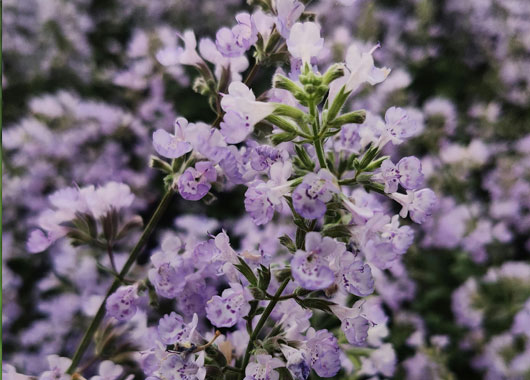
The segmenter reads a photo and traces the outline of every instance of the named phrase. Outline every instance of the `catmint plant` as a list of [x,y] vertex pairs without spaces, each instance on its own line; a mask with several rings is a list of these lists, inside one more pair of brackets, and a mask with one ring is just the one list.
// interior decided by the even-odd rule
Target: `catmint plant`
[[[165,190],[162,199],[140,234],[141,217],[129,215],[135,198],[128,184],[112,182],[102,185],[73,186],[56,191],[49,198],[51,207],[39,217],[38,228],[29,234],[27,245],[29,252],[43,252],[66,240],[85,250],[96,268],[112,280],[86,311],[87,327],[70,359],[49,355],[50,369],[38,378],[81,379],[92,365],[99,362],[98,379],[114,379],[122,375],[121,360],[134,363],[148,379],[308,379],[311,373],[327,378],[342,376],[393,376],[396,365],[396,352],[386,340],[388,319],[378,293],[384,285],[384,270],[399,270],[402,257],[414,241],[414,229],[408,224],[426,222],[436,206],[437,195],[423,184],[422,162],[414,156],[392,159],[383,152],[417,135],[422,128],[414,114],[401,107],[391,107],[378,116],[364,109],[350,109],[352,99],[389,79],[390,69],[376,65],[373,56],[381,46],[365,49],[353,44],[347,48],[344,61],[323,64],[325,41],[321,27],[297,0],[260,1],[253,12],[238,13],[231,25],[218,29],[215,39],[196,35],[191,29],[179,34],[174,46],[162,45],[155,55],[158,63],[170,70],[187,66],[197,73],[192,85],[215,113],[215,120],[206,122],[178,117],[172,125],[157,125],[152,135],[152,154],[148,165],[162,173],[158,183]],[[240,205],[247,214],[241,223],[202,228],[209,221],[195,219],[186,233],[176,230],[166,231],[159,247],[153,249],[143,266],[136,264],[149,239],[172,200],[179,197],[180,204],[215,210],[222,194],[239,187],[245,190]],[[261,93],[252,85],[255,77],[269,73],[272,87]],[[239,241],[236,231],[256,231],[257,241]],[[132,246],[129,255],[116,260],[115,250]],[[247,71],[250,55],[255,63]],[[402,207],[398,215],[392,207]]]

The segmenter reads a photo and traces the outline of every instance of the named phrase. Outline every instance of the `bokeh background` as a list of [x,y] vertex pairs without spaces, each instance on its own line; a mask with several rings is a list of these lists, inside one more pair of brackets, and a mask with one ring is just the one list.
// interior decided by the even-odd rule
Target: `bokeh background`
[[[397,351],[400,364],[396,379],[530,379],[530,334],[528,329],[530,317],[530,20],[529,0],[320,0],[307,5],[322,25],[327,50],[322,63],[343,59],[345,48],[353,41],[382,46],[375,55],[376,61],[393,69],[391,76],[381,86],[362,94],[359,104],[381,115],[391,104],[405,107],[423,124],[423,133],[402,147],[402,153],[420,156],[429,184],[437,193],[441,202],[431,221],[420,228],[417,241],[405,257],[405,264],[384,275],[388,291],[381,294],[392,319],[390,339]],[[64,274],[78,269],[82,280],[83,267],[69,259],[73,248],[64,243],[52,254],[29,255],[25,247],[27,236],[47,202],[48,195],[63,186],[99,184],[112,180],[129,184],[136,195],[134,210],[146,219],[164,188],[158,175],[146,166],[152,150],[151,135],[156,128],[170,129],[176,116],[211,122],[216,118],[203,97],[193,91],[193,72],[185,67],[162,67],[154,56],[159,49],[177,44],[176,33],[192,28],[198,37],[213,37],[220,26],[232,24],[236,12],[251,9],[245,1],[233,0],[3,0],[3,46],[2,217],[2,338],[4,359],[29,373],[38,373],[46,367],[45,354],[72,351],[87,320],[74,296],[77,285],[64,281]],[[203,213],[226,221],[242,215],[243,188],[220,194],[212,207],[178,200],[162,222],[162,229],[172,228],[178,215]],[[256,76],[256,94],[270,85],[272,69],[264,69]],[[107,284],[91,277],[84,285],[105,288]]]

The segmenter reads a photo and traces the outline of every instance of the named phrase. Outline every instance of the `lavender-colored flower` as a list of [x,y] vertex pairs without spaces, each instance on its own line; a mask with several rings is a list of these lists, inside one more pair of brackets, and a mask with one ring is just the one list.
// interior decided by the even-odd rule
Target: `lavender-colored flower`
[[199,55],[198,55],[196,50],[197,44],[195,35],[193,31],[187,29],[182,36],[178,35],[184,41],[184,48],[180,47],[172,48],[174,47],[168,47],[159,51],[156,55],[157,60],[164,66],[169,66],[178,64],[196,66],[205,63]]
[[215,296],[210,299],[207,304],[206,311],[207,317],[214,326],[219,327],[232,327],[250,312],[250,306],[247,302],[253,299],[248,289],[242,287],[240,284],[232,283],[230,288],[223,291],[222,296]]
[[226,57],[237,57],[243,55],[257,40],[257,30],[253,18],[247,13],[241,13],[235,16],[238,24],[231,29],[224,27],[219,30],[216,35],[216,47],[221,54]]
[[324,216],[326,209],[326,203],[332,199],[332,195],[338,191],[338,189],[334,182],[336,181],[333,175],[325,169],[321,169],[317,174],[313,173],[310,173],[305,176],[303,182],[294,190],[292,195],[293,205],[296,211],[303,217],[309,219],[316,219]]
[[352,318],[346,318],[342,321],[341,328],[344,332],[347,339],[350,344],[357,346],[364,346],[368,337],[368,331],[370,324],[368,320],[361,316],[359,316]]
[[391,221],[392,222],[382,226],[381,237],[384,241],[391,243],[392,249],[394,252],[400,255],[405,254],[408,249],[412,244],[414,239],[414,230],[409,226],[399,226],[399,219],[397,215],[394,215]]
[[251,149],[249,154],[250,164],[253,169],[257,171],[263,171],[269,169],[274,163],[282,161],[282,162],[286,161],[288,157],[288,153],[284,150],[273,147],[266,145],[257,145]]
[[277,358],[275,358],[270,355],[262,354],[253,356],[252,361],[248,364],[245,370],[245,376],[244,380],[279,380],[279,373],[273,369],[284,366],[283,362]]
[[437,201],[437,198],[435,194],[431,189],[426,188],[418,191],[412,191],[408,190],[406,195],[395,193],[391,194],[390,197],[402,205],[402,209],[400,212],[400,216],[405,218],[409,212],[410,216],[413,221],[419,224],[423,223],[432,213]]
[[317,331],[310,327],[307,334],[308,339],[305,344],[306,349],[309,355],[311,368],[321,377],[333,377],[338,373],[341,367],[340,354],[340,349],[336,337],[326,329]]
[[293,277],[298,284],[303,288],[312,290],[325,289],[333,284],[334,280],[334,273],[328,266],[326,261],[317,256],[311,254],[304,251],[298,250],[291,262],[291,268]]
[[69,367],[71,363],[71,359],[63,357],[59,357],[58,355],[48,355],[47,358],[50,370],[44,372],[39,376],[39,380],[68,380],[72,377],[68,374],[66,372]]
[[188,126],[188,121],[184,118],[181,117],[176,119],[175,123],[174,134],[170,134],[162,129],[156,130],[153,134],[153,145],[158,154],[167,158],[178,158],[192,150],[192,146],[190,142],[186,141],[186,136],[185,132]]
[[385,114],[385,134],[381,138],[379,145],[380,147],[384,146],[390,140],[394,145],[398,145],[419,132],[421,125],[414,119],[410,117],[404,109],[397,107],[390,107]]
[[287,361],[286,366],[295,380],[306,380],[309,376],[311,369],[309,365],[309,361],[304,351],[296,349],[292,347],[282,344],[280,348],[283,354]]
[[159,370],[160,378],[164,379],[179,380],[203,380],[207,371],[203,366],[203,362],[204,360],[202,355],[194,361],[192,354],[186,357],[179,355],[169,355],[161,364]]
[[207,161],[201,161],[196,163],[195,168],[187,168],[179,178],[178,183],[178,189],[181,196],[185,199],[194,201],[202,199],[207,194],[211,187],[211,183],[215,181],[217,177],[216,171],[211,162]]
[[226,57],[220,53],[216,46],[215,42],[207,38],[202,38],[199,43],[199,50],[203,58],[214,65],[215,65],[214,73],[217,78],[221,78],[226,70],[229,70],[232,81],[241,81],[242,79],[241,73],[247,69],[249,64],[247,57],[243,55],[235,57]]
[[361,53],[357,45],[354,44],[349,47],[346,54],[346,66],[350,73],[346,73],[344,79],[339,78],[339,83],[345,82],[345,91],[355,91],[361,85],[364,83],[368,83],[374,85],[384,81],[390,73],[390,69],[386,68],[387,67],[379,68],[375,67],[372,54],[379,46],[374,47],[370,52]]
[[276,162],[270,168],[270,176],[271,180],[266,183],[262,181],[258,180],[251,184],[245,194],[245,209],[250,215],[253,221],[258,225],[266,224],[271,220],[274,214],[275,210],[280,210],[282,207],[282,196],[289,192],[289,184],[287,180],[291,176],[292,166],[290,162]]
[[176,252],[166,252],[162,251],[156,253],[151,256],[151,261],[154,267],[148,271],[148,276],[149,280],[154,286],[157,293],[161,296],[167,298],[174,298],[181,292],[185,285],[185,281],[182,281],[182,277],[186,273],[180,273],[177,269],[178,267],[181,272],[186,270],[180,263],[179,255],[178,257]]
[[400,160],[397,165],[394,165],[390,159],[384,161],[381,166],[381,172],[377,175],[373,177],[380,178],[385,185],[385,193],[391,193],[398,191],[398,185],[401,184],[406,190],[413,190],[418,188],[422,185],[423,179],[423,174],[421,170],[421,162],[416,157],[410,156],[412,157],[405,157]]
[[323,48],[324,43],[324,39],[320,37],[320,26],[313,22],[307,22],[301,23],[297,22],[292,27],[288,38],[286,42],[289,51],[293,57],[301,59],[303,64],[310,64],[311,57],[316,57]]
[[137,288],[134,284],[129,286],[120,286],[113,294],[109,296],[106,302],[106,309],[108,314],[120,321],[128,321],[136,314],[137,308],[137,301],[138,299]]
[[312,290],[325,289],[333,284],[335,277],[334,272],[330,269],[326,256],[332,254],[337,248],[337,244],[331,237],[323,237],[317,232],[310,232],[306,235],[305,244],[305,251],[298,250],[291,262],[291,269],[293,277],[298,284],[303,288]]
[[42,252],[48,248],[55,241],[51,238],[46,233],[39,229],[36,229],[31,232],[26,245],[27,248],[30,253],[37,253]]
[[275,2],[277,14],[276,22],[276,26],[281,35],[285,38],[289,38],[290,31],[294,24],[299,18],[303,12],[305,7],[302,3],[296,0],[278,0]]
[[115,364],[109,360],[105,360],[100,363],[98,370],[98,375],[90,377],[90,380],[115,380],[120,377],[123,372],[123,366]]
[[386,343],[372,352],[368,358],[361,357],[362,367],[360,373],[365,375],[372,376],[380,373],[387,377],[391,377],[394,373],[397,361],[396,354],[390,343]]
[[350,344],[357,346],[365,346],[368,338],[368,331],[372,324],[365,312],[364,308],[365,304],[365,300],[359,300],[350,308],[338,305],[331,306],[332,312],[341,320],[341,328]]
[[238,143],[242,141],[251,133],[253,129],[253,125],[250,124],[248,115],[244,115],[236,111],[230,110],[224,115],[223,120],[220,125],[221,131],[227,143],[234,144]]
[[[369,265],[364,263],[360,260],[355,260],[348,264],[349,259],[344,262],[341,262],[341,268],[339,274],[339,281],[345,290],[352,294],[362,297],[372,294],[374,290],[374,278],[373,280],[371,269]],[[346,252],[347,256],[353,256],[350,252]]]
[[200,153],[214,163],[219,163],[226,155],[226,150],[227,144],[219,130],[211,127],[204,123],[196,123],[194,124],[190,124],[189,129],[188,138],[192,145],[194,150]]
[[197,316],[194,316],[193,321],[189,324],[185,323],[180,315],[172,311],[171,314],[167,314],[159,320],[158,329],[157,329],[159,338],[164,344],[169,345],[177,343],[183,343],[189,341],[190,336],[193,332],[197,324]]
[[225,112],[225,116],[221,124],[221,132],[228,143],[238,143],[244,140],[248,134],[252,132],[254,125],[272,113],[276,107],[274,104],[256,101],[253,92],[243,82],[232,82],[228,89],[228,94],[224,95],[221,101],[221,106]]

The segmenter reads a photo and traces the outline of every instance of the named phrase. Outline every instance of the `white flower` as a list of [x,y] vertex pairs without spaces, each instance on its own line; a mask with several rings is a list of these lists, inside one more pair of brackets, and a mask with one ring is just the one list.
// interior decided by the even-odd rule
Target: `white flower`
[[288,49],[293,57],[301,59],[303,63],[309,63],[311,58],[317,56],[323,48],[324,40],[320,36],[320,26],[313,22],[306,22],[302,23],[295,23],[291,30],[289,37],[286,42],[287,42]]

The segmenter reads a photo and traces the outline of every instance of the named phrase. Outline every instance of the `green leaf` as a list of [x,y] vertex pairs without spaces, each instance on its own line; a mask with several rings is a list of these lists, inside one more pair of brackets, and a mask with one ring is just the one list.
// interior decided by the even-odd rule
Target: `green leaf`
[[349,226],[343,225],[334,225],[332,226],[328,226],[323,228],[322,234],[323,236],[327,236],[335,238],[350,238],[351,236],[351,232],[348,227]]
[[276,370],[279,374],[279,380],[294,380],[294,379],[290,371],[285,367],[279,367],[281,368],[276,368]]
[[328,313],[332,313],[330,307],[330,306],[335,305],[337,305],[333,302],[318,298],[311,298],[301,299],[295,298],[295,301],[303,307],[309,309],[315,309],[323,311]]
[[286,234],[284,234],[279,238],[280,242],[280,244],[287,248],[289,251],[289,252],[293,253],[296,252],[296,248],[295,244],[291,238]]
[[154,169],[159,170],[165,173],[172,173],[173,170],[171,166],[165,161],[156,156],[152,155],[149,160],[149,167],[153,168]]
[[266,291],[270,283],[271,277],[271,272],[269,267],[265,267],[264,265],[260,265],[260,268],[258,268],[258,288],[264,291]]
[[235,266],[241,274],[243,274],[250,284],[256,287],[258,283],[258,281],[255,275],[252,270],[248,265],[242,258],[238,257],[239,263],[240,264],[235,264]]
[[296,232],[296,248],[299,249],[305,249],[305,237],[307,232],[304,230],[300,228],[298,228]]

